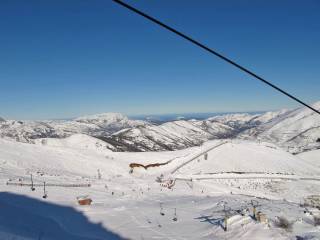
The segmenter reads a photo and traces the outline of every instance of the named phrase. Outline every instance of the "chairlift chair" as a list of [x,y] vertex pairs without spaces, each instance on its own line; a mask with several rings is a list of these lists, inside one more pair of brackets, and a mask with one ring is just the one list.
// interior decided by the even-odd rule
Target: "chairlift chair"
[[163,211],[162,203],[160,203],[160,215],[164,216],[165,214]]
[[176,209],[176,207],[174,210],[174,218],[171,220],[176,221],[179,220],[177,218]]

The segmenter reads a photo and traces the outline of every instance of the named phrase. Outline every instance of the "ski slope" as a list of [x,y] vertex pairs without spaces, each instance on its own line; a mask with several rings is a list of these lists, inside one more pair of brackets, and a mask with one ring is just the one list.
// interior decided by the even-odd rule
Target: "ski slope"
[[302,153],[298,154],[297,156],[305,162],[306,162],[315,167],[320,167],[320,148],[319,150],[315,150],[309,151]]
[[[0,139],[0,207],[2,206],[0,218],[0,239],[84,240],[121,239],[241,239],[294,239],[297,235],[317,239],[320,235],[319,229],[313,225],[313,217],[304,213],[304,209],[298,205],[306,197],[320,192],[320,182],[315,180],[301,180],[300,176],[316,178],[320,176],[318,168],[306,162],[299,156],[294,156],[270,144],[245,141],[210,141],[201,146],[170,152],[143,152],[137,153],[113,152],[98,144],[100,140],[81,135],[76,135],[70,138],[50,140],[43,144],[28,144]],[[257,223],[250,215],[252,199],[259,202],[258,210],[267,214],[271,224]],[[155,179],[162,174],[166,178],[193,178],[193,181],[177,181],[172,189],[164,188]],[[278,216],[284,216],[295,223],[290,233],[274,225]],[[135,169],[131,175],[129,165],[132,161],[147,164],[168,162],[168,164],[148,169]],[[227,233],[223,229],[224,212],[221,202],[225,202],[230,210]],[[93,201],[91,206],[79,206],[76,197],[88,195]],[[43,199],[42,182],[47,182],[46,192],[48,197]],[[30,186],[31,182],[30,175],[32,173],[36,190],[31,192]],[[237,212],[244,208],[248,208],[249,212],[243,216]],[[90,184],[90,187],[71,187],[78,184]],[[204,161],[204,153],[208,153],[208,158]],[[7,185],[8,182],[22,185]],[[244,178],[247,173],[252,178]],[[234,173],[244,171],[245,174]]]
[[96,138],[83,134],[75,134],[68,137],[60,139],[58,138],[49,138],[37,139],[35,140],[35,144],[56,147],[69,148],[87,150],[97,152],[106,153],[110,152],[115,149],[112,145],[105,142]]
[[320,172],[312,166],[296,157],[270,144],[247,142],[225,142],[217,147],[205,151],[208,155],[208,159],[204,160],[203,154],[196,155],[197,161],[192,161],[188,162],[179,168],[179,174],[199,174],[204,173],[208,174],[221,173],[254,173],[275,174],[298,175],[302,176],[307,175],[319,175]]

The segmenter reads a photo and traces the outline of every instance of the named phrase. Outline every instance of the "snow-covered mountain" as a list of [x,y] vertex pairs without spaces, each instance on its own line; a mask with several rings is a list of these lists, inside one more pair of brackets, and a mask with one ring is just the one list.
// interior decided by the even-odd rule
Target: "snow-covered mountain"
[[100,130],[96,131],[102,133],[99,135],[107,135],[116,132],[125,128],[129,128],[148,125],[148,123],[144,121],[140,120],[134,120],[128,119],[128,117],[123,115],[119,113],[102,113],[104,114],[99,114],[86,116],[77,118],[73,121],[80,123],[91,124],[97,126]]
[[118,145],[118,148],[125,150],[144,151],[152,151],[175,150],[198,145],[210,139],[218,139],[231,137],[234,133],[235,129],[219,122],[190,120],[188,121],[181,120],[169,122],[159,125],[142,126],[128,129],[125,129],[114,134],[105,141]]
[[35,139],[44,138],[63,138],[80,133],[92,136],[106,136],[125,128],[132,128],[132,127],[148,125],[148,123],[140,120],[131,120],[119,113],[106,113],[102,114],[82,117],[71,120],[34,121],[23,121],[9,120],[0,122],[0,137],[5,138],[13,139],[20,142],[33,143]]
[[[240,113],[242,114],[227,114],[213,117],[203,120],[179,120],[171,121],[159,124],[140,120],[132,120],[125,116],[119,113],[106,113],[81,117],[72,120],[64,121],[60,120],[52,121],[20,121],[12,120],[0,121],[0,137],[13,139],[20,142],[35,143],[35,139],[54,138],[65,138],[75,134],[83,134],[100,139],[108,143],[108,148],[114,151],[155,151],[176,150],[199,145],[206,141],[215,139],[238,138],[271,142],[288,150],[294,153],[320,148],[320,118],[317,114],[306,108],[300,108],[293,110],[283,110],[258,114]],[[320,109],[320,102],[313,104],[315,108]]]
[[118,148],[124,151],[158,151],[182,149],[187,147],[200,145],[202,143],[209,140],[216,139],[235,138],[240,133],[248,129],[251,129],[266,123],[286,113],[288,111],[281,111],[277,112],[269,112],[262,114],[231,114],[212,117],[205,120],[185,120],[173,121],[157,125],[141,126],[120,131],[105,139],[111,143],[117,145]]
[[7,120],[5,121],[0,122],[0,137],[13,139],[19,142],[32,142],[33,139],[49,137],[62,137],[66,136],[63,134],[59,134],[49,122],[29,121],[28,121]]
[[[290,111],[285,111],[280,114],[276,117],[267,122],[256,127],[246,131],[241,134],[241,137],[253,138],[257,138],[266,141],[272,142],[287,149],[291,152],[296,153],[304,151],[309,150],[320,148],[320,116],[316,113],[307,108],[303,107]],[[312,105],[316,109],[320,109],[320,101]]]

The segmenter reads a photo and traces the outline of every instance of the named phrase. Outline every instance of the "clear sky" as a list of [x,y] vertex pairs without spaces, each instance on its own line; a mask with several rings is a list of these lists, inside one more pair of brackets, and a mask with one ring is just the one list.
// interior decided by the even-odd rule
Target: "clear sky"
[[[33,119],[66,118],[89,114],[113,111],[128,114],[179,113],[189,112],[254,111],[296,107],[296,103],[213,56],[109,0],[57,0],[53,1],[31,0],[0,0],[0,116],[12,119]],[[171,25],[254,71],[267,79],[310,103],[320,100],[320,0],[271,0],[267,1],[235,0],[192,0],[127,0],[127,2]]]

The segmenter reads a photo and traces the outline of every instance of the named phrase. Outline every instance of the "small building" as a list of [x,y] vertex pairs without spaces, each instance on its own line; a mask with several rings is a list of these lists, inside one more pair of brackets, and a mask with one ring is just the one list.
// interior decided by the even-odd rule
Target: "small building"
[[77,197],[78,204],[81,205],[91,205],[92,201],[92,199],[87,196],[79,196],[81,197]]

